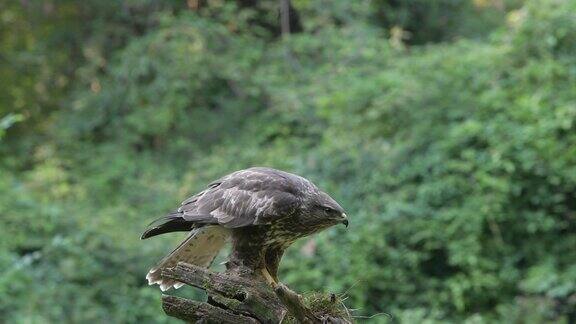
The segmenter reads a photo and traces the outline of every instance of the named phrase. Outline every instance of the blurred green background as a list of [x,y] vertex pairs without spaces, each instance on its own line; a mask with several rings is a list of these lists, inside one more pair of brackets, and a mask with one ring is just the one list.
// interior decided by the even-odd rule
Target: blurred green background
[[[168,211],[216,177],[255,164],[275,167],[307,176],[337,199],[348,212],[352,226],[347,230],[334,228],[292,246],[281,267],[280,279],[297,291],[329,291],[348,294],[347,304],[358,317],[386,313],[360,322],[383,323],[576,323],[576,0],[380,0],[364,1],[292,0],[290,34],[280,32],[279,1],[225,0],[29,1],[1,1],[0,7],[0,322],[13,323],[146,323],[177,322],[162,314],[159,289],[145,285],[145,271],[182,238],[180,233],[140,242],[139,235],[149,221]],[[194,296],[191,287],[177,293]]]

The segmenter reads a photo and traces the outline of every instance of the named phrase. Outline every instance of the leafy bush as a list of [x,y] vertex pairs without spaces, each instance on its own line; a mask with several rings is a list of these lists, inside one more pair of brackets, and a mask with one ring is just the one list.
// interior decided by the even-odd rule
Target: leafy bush
[[[12,152],[0,163],[0,271],[0,321],[14,322],[101,321],[126,322],[168,322],[160,308],[158,290],[147,287],[143,275],[149,266],[179,240],[178,234],[140,243],[139,234],[149,219],[165,212],[216,176],[255,164],[277,167],[307,176],[333,195],[349,212],[352,227],[334,229],[302,241],[290,250],[281,267],[281,279],[298,291],[327,290],[348,295],[347,304],[365,316],[386,311],[392,316],[374,316],[374,322],[569,322],[575,318],[576,245],[576,160],[576,94],[573,90],[576,77],[576,7],[570,0],[529,1],[516,11],[499,10],[508,23],[484,39],[462,32],[458,41],[406,47],[390,41],[374,7],[337,1],[323,12],[317,2],[293,1],[302,18],[303,31],[285,38],[260,29],[274,19],[265,4],[255,8],[215,1],[192,13],[164,8],[140,34],[131,34],[106,54],[105,69],[94,69],[94,62],[81,62],[77,85],[58,98],[63,106],[3,127],[2,152]],[[408,12],[427,19],[411,18],[416,43],[452,40],[453,27],[431,26],[445,10]],[[469,21],[456,14],[450,26],[474,23],[489,30],[501,23],[493,16]],[[442,1],[437,3],[475,9],[478,3]],[[405,1],[422,7],[430,3]],[[194,291],[177,292],[192,297]]]

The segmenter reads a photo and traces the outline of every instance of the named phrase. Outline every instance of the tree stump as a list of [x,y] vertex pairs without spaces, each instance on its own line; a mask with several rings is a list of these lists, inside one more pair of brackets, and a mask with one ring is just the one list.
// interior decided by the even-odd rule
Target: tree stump
[[[255,323],[342,323],[353,323],[349,315],[326,313],[326,308],[322,310],[314,310],[305,305],[302,297],[281,283],[273,288],[259,277],[248,275],[250,271],[227,271],[222,273],[214,272],[206,268],[180,262],[176,267],[163,270],[161,275],[163,276],[206,291],[209,300],[203,302],[167,295],[162,296],[163,309],[167,315],[194,323],[213,323],[232,324]],[[342,307],[333,294],[329,302],[334,303],[334,307]]]

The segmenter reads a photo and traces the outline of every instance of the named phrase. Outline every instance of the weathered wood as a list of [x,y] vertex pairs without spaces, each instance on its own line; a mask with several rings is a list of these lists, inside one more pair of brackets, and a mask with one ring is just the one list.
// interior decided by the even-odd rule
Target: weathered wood
[[351,323],[347,320],[326,316],[319,316],[305,306],[300,295],[294,292],[281,283],[272,289],[260,276],[243,276],[242,273],[251,273],[247,271],[227,271],[223,273],[217,273],[206,268],[179,262],[174,268],[164,269],[161,277],[169,278],[206,291],[208,295],[208,301],[202,302],[167,295],[163,295],[162,301],[164,311],[170,316],[196,323],[281,323],[288,312],[298,321],[302,323]]
[[178,297],[166,295],[162,295],[162,300],[163,308],[166,314],[192,323],[210,323],[233,324],[255,324],[259,323],[256,319],[249,317],[233,313],[207,303],[199,302]]
[[162,276],[168,278],[199,288],[206,291],[213,302],[220,306],[237,313],[250,316],[264,323],[279,323],[287,312],[272,290],[263,281],[242,277],[229,273],[217,273],[202,267],[183,263],[179,263],[176,267],[163,270]]
[[245,289],[241,286],[247,283],[243,278],[231,276],[225,273],[219,273],[211,271],[206,268],[198,266],[180,262],[174,268],[164,269],[162,273],[162,277],[173,279],[181,282],[207,291],[213,293],[217,293],[227,297],[238,299],[244,299],[243,293]]

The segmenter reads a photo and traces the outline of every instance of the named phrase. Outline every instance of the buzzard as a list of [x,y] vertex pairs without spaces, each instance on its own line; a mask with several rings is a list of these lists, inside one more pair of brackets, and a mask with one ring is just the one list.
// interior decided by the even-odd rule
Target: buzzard
[[213,182],[203,191],[185,200],[177,210],[154,221],[142,235],[142,239],[170,232],[183,231],[191,232],[183,242],[147,273],[148,284],[159,284],[162,291],[182,287],[182,283],[160,277],[162,269],[175,266],[180,261],[204,267],[208,267],[227,241],[232,241],[232,250],[229,262],[250,270],[252,275],[260,276],[272,285],[278,282],[277,273],[280,260],[286,248],[299,238],[309,235],[340,223],[348,226],[348,219],[342,207],[327,194],[320,190],[310,181],[297,175],[270,168],[255,167],[231,173]]

